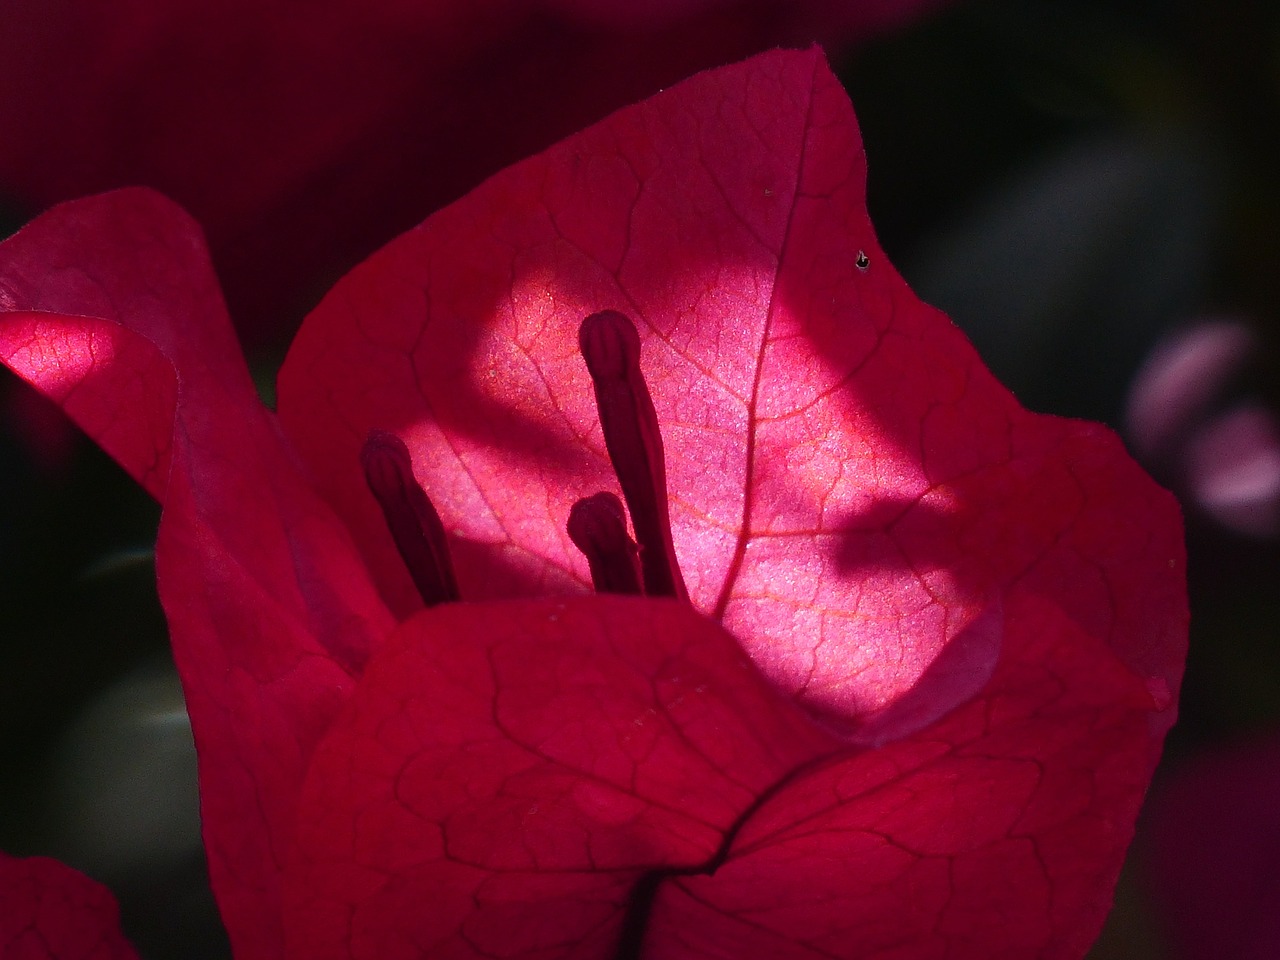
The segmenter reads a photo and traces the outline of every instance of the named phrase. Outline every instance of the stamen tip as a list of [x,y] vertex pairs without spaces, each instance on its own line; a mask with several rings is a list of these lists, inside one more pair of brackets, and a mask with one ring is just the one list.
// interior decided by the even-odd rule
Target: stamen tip
[[374,429],[369,433],[361,449],[361,462],[369,488],[382,511],[389,532],[424,603],[428,606],[458,600],[460,596],[450,558],[443,526],[437,511],[414,477],[410,452],[404,441],[394,433]]
[[368,485],[377,494],[402,488],[405,476],[412,477],[412,462],[408,447],[400,437],[387,431],[373,430],[368,435],[361,449],[360,458]]
[[381,457],[390,457],[398,460],[409,460],[410,456],[407,446],[399,436],[388,431],[375,429],[370,431],[362,447],[361,454],[362,463]]
[[571,509],[566,528],[571,540],[588,560],[594,586],[598,592],[639,595],[642,590],[637,546],[631,539],[626,528],[626,515],[622,504],[616,496],[607,492],[600,492],[590,497],[578,500]]
[[576,501],[571,508],[567,524],[567,531],[574,544],[585,552],[592,546],[626,536],[626,515],[622,504],[615,495],[607,492],[602,492]]
[[635,326],[629,318],[616,310],[603,310],[590,315],[583,320],[579,332],[579,346],[593,380],[626,378],[639,368],[640,340]]

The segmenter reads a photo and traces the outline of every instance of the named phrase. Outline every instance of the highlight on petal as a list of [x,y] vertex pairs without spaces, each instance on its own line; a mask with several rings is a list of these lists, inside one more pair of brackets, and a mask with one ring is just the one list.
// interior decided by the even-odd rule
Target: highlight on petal
[[[730,629],[778,688],[863,743],[880,742],[952,710],[980,689],[1010,638],[1002,593],[1036,569],[1069,568],[1088,585],[1065,599],[1127,660],[1161,650],[1160,683],[1177,688],[1179,615],[1112,619],[1111,581],[1132,580],[1144,609],[1168,599],[1181,570],[1173,504],[1130,464],[1096,477],[1066,461],[1071,448],[1086,466],[1124,458],[1114,439],[1084,425],[1029,415],[983,368],[972,348],[946,318],[914,297],[880,250],[865,210],[865,159],[851,105],[818,51],[774,53],[696,77],[504,172],[389,245],[343,280],[308,319],[279,375],[281,423],[328,498],[352,528],[389,604],[404,616],[416,607],[411,586],[361,477],[358,448],[371,430],[390,430],[406,441],[448,533],[462,596],[473,599],[583,592],[592,579],[564,528],[577,500],[618,486],[575,334],[584,317],[611,310],[634,322],[664,448],[675,551],[694,606]],[[1067,546],[1071,529],[1116,528],[1126,534],[1079,557]],[[1162,534],[1131,547],[1140,523],[1114,511],[1131,502]],[[1111,550],[1136,551],[1123,571],[1106,557]]]
[[127,191],[95,203],[67,205],[33,221],[0,247],[0,359],[57,403],[156,498],[162,498],[169,473],[178,376],[200,380],[189,388],[204,392],[203,400],[241,406],[254,395],[196,224],[162,197],[142,191]]
[[136,960],[137,954],[119,929],[119,911],[114,897],[101,885],[58,861],[43,857],[17,858],[0,853],[0,956],[13,960]]
[[[360,541],[394,608],[412,610],[409,586],[358,476],[358,439],[374,429],[394,430],[409,444],[454,545],[461,594],[469,598],[582,591],[590,580],[563,528],[578,498],[617,485],[574,334],[585,316],[612,309],[636,322],[664,444],[676,551],[696,607],[725,620],[781,688],[849,721],[873,713],[916,683],[949,640],[990,608],[989,584],[960,582],[944,564],[906,555],[881,528],[846,560],[848,511],[887,498],[922,499],[947,475],[929,476],[919,453],[919,416],[959,390],[977,361],[957,333],[937,330],[941,318],[919,305],[889,268],[859,270],[857,250],[884,265],[863,206],[863,157],[848,100],[816,51],[767,55],[732,69],[703,74],[508,171],[388,247],[347,278],[308,319],[280,375],[279,410],[286,431]],[[886,318],[903,315],[904,353],[942,336],[931,355],[960,357],[904,404],[898,351],[876,350]],[[860,400],[844,380],[863,368],[875,394]],[[845,356],[824,357],[826,325],[837,324]],[[839,319],[812,301],[819,290],[835,291]],[[947,537],[945,514],[935,512],[934,541]],[[851,577],[842,570],[869,559],[869,573]],[[821,276],[801,276],[804,262]]]

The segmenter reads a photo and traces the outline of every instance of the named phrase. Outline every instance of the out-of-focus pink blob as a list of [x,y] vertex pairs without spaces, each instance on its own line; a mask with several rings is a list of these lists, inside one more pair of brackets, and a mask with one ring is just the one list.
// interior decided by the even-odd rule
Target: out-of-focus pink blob
[[1255,406],[1242,406],[1216,418],[1197,430],[1187,444],[1185,458],[1188,484],[1197,502],[1225,526],[1238,532],[1259,537],[1280,535],[1280,429],[1271,411]]
[[1218,523],[1234,532],[1261,538],[1280,536],[1280,424],[1274,411],[1256,403],[1232,402],[1238,379],[1257,351],[1258,341],[1249,326],[1236,320],[1211,320],[1168,337],[1155,348],[1132,384],[1125,414],[1126,433],[1137,454]]
[[1210,403],[1226,381],[1240,370],[1255,347],[1255,338],[1249,328],[1239,321],[1223,320],[1208,323],[1174,334],[1157,345],[1137,375],[1131,388],[1125,415],[1127,432],[1137,452],[1144,457],[1164,457],[1177,437]]

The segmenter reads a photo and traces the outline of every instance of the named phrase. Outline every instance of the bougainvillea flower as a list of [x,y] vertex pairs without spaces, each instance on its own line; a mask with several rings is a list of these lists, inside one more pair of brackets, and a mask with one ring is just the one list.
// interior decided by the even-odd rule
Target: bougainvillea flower
[[52,395],[165,504],[155,562],[201,760],[204,827],[214,886],[238,957],[1080,957],[1097,932],[1176,699],[1187,624],[1178,510],[1100,426],[1028,414],[993,379],[946,317],[918,302],[882,255],[864,209],[865,162],[851,105],[818,52],[778,52],[696,77],[511,168],[393,242],[345,278],[306,321],[278,378],[278,415],[256,400],[192,222],[155,194],[130,190],[55,209],[7,242],[0,268],[5,362]]
[[850,4],[834,0],[671,0],[643,4],[625,0],[375,0],[336,0],[304,9],[238,0],[213,5],[141,0],[89,9],[67,0],[6,0],[0,17],[0,197],[34,213],[53,203],[115,187],[150,185],[186,206],[205,230],[238,327],[253,338],[288,335],[329,282],[385,241],[501,169],[616,109],[694,73],[782,43],[826,42],[839,49],[909,20],[943,0],[880,0]]

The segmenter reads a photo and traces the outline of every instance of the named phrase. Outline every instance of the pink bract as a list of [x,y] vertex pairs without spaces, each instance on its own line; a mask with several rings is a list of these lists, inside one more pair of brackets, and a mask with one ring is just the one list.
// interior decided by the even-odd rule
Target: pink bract
[[[692,79],[509,169],[387,246],[341,281],[305,323],[279,377],[279,417],[256,401],[195,227],[166,200],[139,190],[58,207],[5,244],[0,262],[0,346],[7,363],[55,399],[164,503],[157,572],[200,753],[205,830],[215,890],[239,959],[265,957],[1080,957],[1097,933],[1176,699],[1186,640],[1184,561],[1178,510],[1101,426],[1028,414],[989,374],[947,318],[915,299],[881,252],[864,209],[865,160],[851,106],[817,51],[772,53]],[[564,526],[575,499],[616,488],[576,333],[585,315],[609,308],[633,320],[666,449],[672,532],[692,602],[596,596]],[[423,610],[361,471],[360,450],[372,430],[398,434],[447,531],[463,601]]]

